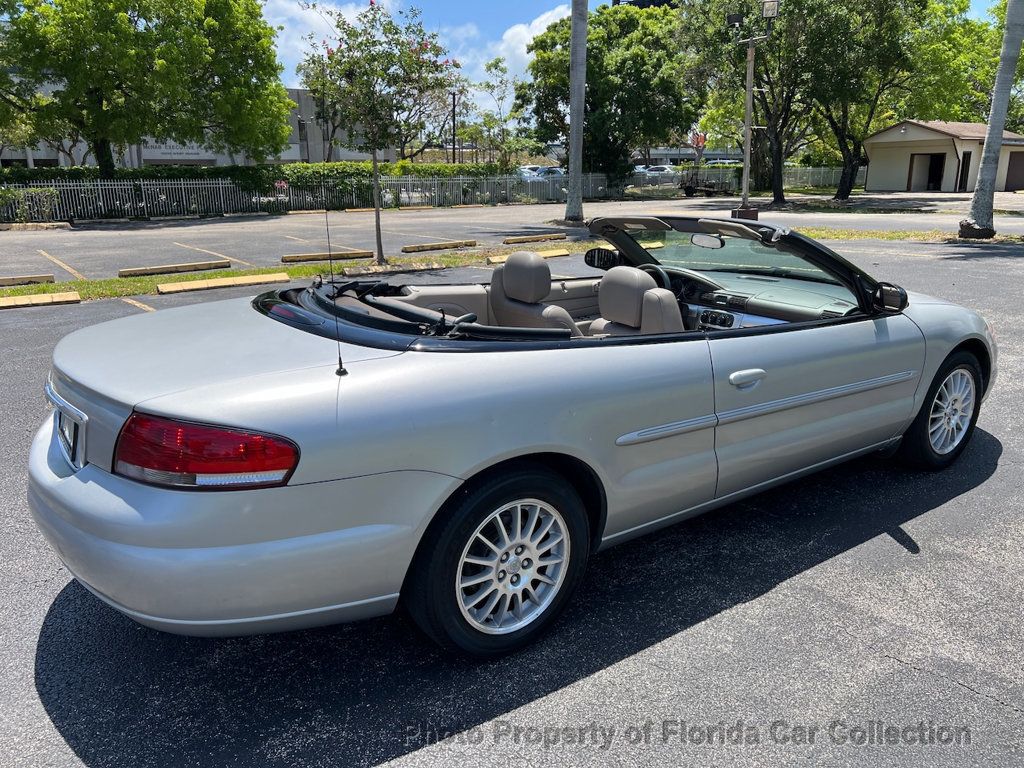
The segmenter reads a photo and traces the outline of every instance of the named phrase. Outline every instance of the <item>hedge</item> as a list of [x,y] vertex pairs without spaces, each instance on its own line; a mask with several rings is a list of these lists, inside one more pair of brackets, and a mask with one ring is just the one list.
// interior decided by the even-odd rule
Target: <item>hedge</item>
[[[267,188],[280,179],[297,186],[313,185],[325,181],[344,182],[371,178],[371,163],[347,161],[327,163],[300,163],[256,165],[202,166],[157,165],[138,168],[117,168],[114,179],[122,180],[197,179],[230,179],[248,188]],[[501,175],[508,171],[495,163],[470,163],[454,164],[432,163],[413,163],[406,160],[380,164],[381,174],[389,176],[443,177],[465,176],[478,177]],[[94,180],[99,178],[98,168],[86,166],[69,167],[44,167],[31,169],[20,167],[0,168],[0,184],[30,184],[52,181],[73,181]]]

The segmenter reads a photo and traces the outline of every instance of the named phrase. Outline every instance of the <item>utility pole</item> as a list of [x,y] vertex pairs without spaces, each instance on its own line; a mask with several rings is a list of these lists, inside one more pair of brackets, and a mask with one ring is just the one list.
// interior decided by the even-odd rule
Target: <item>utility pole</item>
[[[746,67],[744,135],[744,143],[741,200],[740,207],[731,211],[732,218],[758,220],[758,209],[750,207],[749,194],[753,130],[753,102],[756,43],[768,38],[772,22],[779,12],[779,0],[761,0],[761,18],[767,20],[768,29],[764,35],[753,35],[737,42],[747,45]],[[743,23],[743,14],[727,14],[727,26],[739,31]]]
[[457,120],[456,113],[456,105],[457,93],[454,89],[452,92],[452,162],[453,166],[457,162],[456,153],[456,128],[457,130],[456,121]]

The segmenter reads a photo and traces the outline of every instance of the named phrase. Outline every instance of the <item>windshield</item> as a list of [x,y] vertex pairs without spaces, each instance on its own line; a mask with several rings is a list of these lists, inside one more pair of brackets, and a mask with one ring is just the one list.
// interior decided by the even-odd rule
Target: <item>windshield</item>
[[630,229],[627,233],[661,265],[684,268],[700,272],[720,272],[746,274],[760,274],[838,284],[834,277],[797,255],[761,242],[740,237],[698,234],[687,232],[639,229]]

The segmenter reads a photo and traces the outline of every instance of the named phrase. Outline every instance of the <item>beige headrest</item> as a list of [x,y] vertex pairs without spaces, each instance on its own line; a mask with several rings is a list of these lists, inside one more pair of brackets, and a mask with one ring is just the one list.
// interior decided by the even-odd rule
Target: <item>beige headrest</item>
[[647,290],[658,287],[654,278],[645,272],[633,267],[619,266],[613,268],[606,273],[599,284],[599,307],[601,316],[609,321],[635,328],[640,328],[641,324],[644,294]]
[[534,252],[520,251],[509,255],[502,272],[502,282],[505,294],[510,299],[531,304],[539,303],[551,293],[551,279],[550,268],[543,258]]

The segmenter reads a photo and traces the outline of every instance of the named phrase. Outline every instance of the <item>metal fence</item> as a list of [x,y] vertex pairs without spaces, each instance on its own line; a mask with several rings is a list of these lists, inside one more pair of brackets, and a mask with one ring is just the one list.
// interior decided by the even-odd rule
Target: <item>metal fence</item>
[[[147,219],[184,216],[199,217],[230,214],[372,207],[372,187],[368,179],[351,179],[296,186],[280,181],[265,189],[255,189],[226,179],[134,180],[56,181],[30,185],[0,185],[0,221],[42,222],[105,219]],[[382,202],[385,207],[483,205],[510,203],[565,202],[568,177],[528,178],[510,175],[494,177],[457,177],[448,178],[382,177]],[[695,193],[736,193],[739,176],[737,167],[721,167],[681,173],[637,174],[613,188],[604,174],[584,174],[582,195],[589,199],[616,198],[645,193],[681,194],[684,186],[696,186]],[[802,186],[834,186],[838,181],[840,169],[786,169],[787,184]]]

